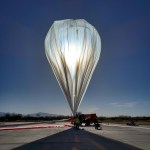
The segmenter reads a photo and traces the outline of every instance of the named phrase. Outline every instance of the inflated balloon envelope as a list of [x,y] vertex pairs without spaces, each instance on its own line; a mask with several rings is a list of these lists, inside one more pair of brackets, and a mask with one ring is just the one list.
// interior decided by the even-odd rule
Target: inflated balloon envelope
[[45,39],[45,49],[47,58],[49,62],[57,80],[67,100],[72,111],[73,115],[76,115],[77,110],[82,100],[88,86],[90,80],[94,71],[100,56],[101,48],[101,42],[99,34],[93,26],[83,19],[71,20],[73,19],[67,19],[65,20],[55,21],[48,32]]

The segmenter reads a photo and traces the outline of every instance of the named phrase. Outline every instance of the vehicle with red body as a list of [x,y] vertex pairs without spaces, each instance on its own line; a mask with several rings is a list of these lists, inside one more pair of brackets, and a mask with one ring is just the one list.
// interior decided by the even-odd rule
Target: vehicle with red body
[[81,126],[83,124],[86,126],[88,126],[92,124],[96,124],[95,123],[97,119],[97,118],[96,114],[80,114],[79,117],[80,122]]
[[[92,125],[95,126],[95,129],[99,129],[102,130],[102,127],[100,123],[102,122],[97,119],[97,115],[95,114],[81,114],[79,115],[80,125],[83,126],[88,126]],[[73,118],[70,120],[72,125],[73,123],[74,125],[74,119]]]
[[[88,126],[89,125],[94,123],[97,118],[96,114],[80,114],[79,117],[80,123],[81,125],[84,124]],[[74,119],[72,119],[74,118],[70,119],[71,124],[74,124]]]

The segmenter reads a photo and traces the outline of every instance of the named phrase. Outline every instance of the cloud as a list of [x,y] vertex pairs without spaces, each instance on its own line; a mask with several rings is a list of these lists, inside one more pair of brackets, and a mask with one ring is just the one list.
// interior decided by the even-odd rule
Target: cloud
[[99,110],[99,108],[95,106],[94,107],[90,107],[87,112],[90,113],[94,113]]
[[117,102],[113,102],[108,104],[114,107],[118,107],[131,108],[135,107],[137,104],[137,102],[127,102],[121,103]]

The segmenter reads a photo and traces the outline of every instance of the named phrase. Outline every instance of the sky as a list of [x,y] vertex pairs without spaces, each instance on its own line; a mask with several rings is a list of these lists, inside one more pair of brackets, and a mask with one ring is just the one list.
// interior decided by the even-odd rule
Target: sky
[[45,37],[50,27],[55,20],[72,19],[85,19],[96,28],[100,35],[102,44],[101,54],[100,59],[78,111],[84,113],[95,113],[99,116],[117,116],[121,115],[140,116],[150,116],[150,40],[150,0],[144,0],[80,0],[0,0],[0,112],[11,112],[25,114],[40,112],[44,112],[52,114],[56,114],[71,115],[71,111],[67,102],[57,82],[48,62],[45,54],[44,43]]

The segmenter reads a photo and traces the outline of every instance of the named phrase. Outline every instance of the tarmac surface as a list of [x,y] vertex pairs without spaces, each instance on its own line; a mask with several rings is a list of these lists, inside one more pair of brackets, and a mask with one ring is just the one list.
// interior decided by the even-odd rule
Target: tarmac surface
[[[46,123],[38,124],[38,129],[33,127],[37,127],[36,124],[22,125],[21,128],[16,129],[16,125],[12,126],[11,123],[11,128],[7,126],[9,130],[5,130],[4,127],[0,127],[0,150],[11,150],[9,149],[18,150],[73,150],[139,150],[143,149],[146,150],[150,150],[150,128],[146,127],[135,127],[115,125],[102,125],[103,130],[95,130],[94,127],[80,127],[80,130],[76,130],[72,127],[66,126],[62,123],[58,122],[60,123],[48,124]],[[30,127],[29,129],[26,127]]]

